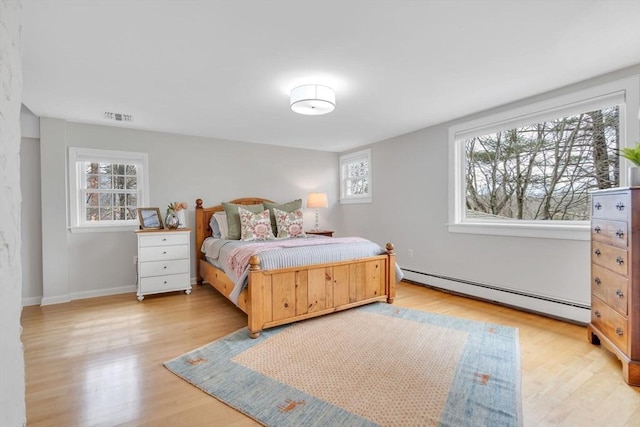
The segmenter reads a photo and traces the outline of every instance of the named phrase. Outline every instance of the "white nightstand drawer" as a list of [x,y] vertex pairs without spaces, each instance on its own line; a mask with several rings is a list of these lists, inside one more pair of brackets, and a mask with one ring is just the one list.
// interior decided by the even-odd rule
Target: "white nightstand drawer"
[[161,246],[174,245],[189,245],[189,233],[175,232],[168,233],[150,233],[149,235],[139,236],[139,247]]
[[189,273],[184,273],[172,275],[160,276],[141,278],[139,290],[139,294],[155,293],[176,290],[184,290],[191,289],[191,286],[189,277]]
[[189,273],[189,259],[183,259],[181,260],[172,260],[164,261],[144,262],[140,263],[140,277],[167,275],[182,273]]
[[143,247],[139,248],[139,262],[154,261],[189,258],[189,245],[181,245],[179,246],[159,246]]

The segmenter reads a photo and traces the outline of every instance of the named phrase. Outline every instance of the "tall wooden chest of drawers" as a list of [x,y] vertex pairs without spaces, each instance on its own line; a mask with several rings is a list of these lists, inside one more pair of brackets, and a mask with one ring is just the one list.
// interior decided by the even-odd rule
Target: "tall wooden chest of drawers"
[[144,295],[183,290],[188,294],[191,293],[190,270],[190,229],[183,229],[173,230],[162,230],[140,231],[136,232],[138,239],[138,256],[137,261],[138,281],[137,299],[142,302]]
[[594,344],[601,344],[615,354],[621,361],[624,380],[631,385],[640,385],[640,187],[600,190],[592,193],[591,212],[591,322],[588,326],[588,340]]

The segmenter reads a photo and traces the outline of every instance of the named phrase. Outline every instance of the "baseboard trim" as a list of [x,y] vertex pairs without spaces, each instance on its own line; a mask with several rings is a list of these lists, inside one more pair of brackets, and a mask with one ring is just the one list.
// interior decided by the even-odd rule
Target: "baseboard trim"
[[471,297],[489,302],[495,303],[513,308],[583,325],[590,322],[590,306],[585,304],[521,291],[467,280],[402,268],[404,275],[404,280],[416,284],[443,290],[453,293]]
[[[87,291],[71,293],[67,295],[51,297],[24,297],[22,300],[22,306],[41,305],[50,305],[69,302],[75,300],[99,297],[127,293],[133,293],[137,292],[137,285],[131,285],[129,286],[124,286],[113,288],[109,288]],[[191,285],[195,285],[196,281],[195,277],[190,279]]]

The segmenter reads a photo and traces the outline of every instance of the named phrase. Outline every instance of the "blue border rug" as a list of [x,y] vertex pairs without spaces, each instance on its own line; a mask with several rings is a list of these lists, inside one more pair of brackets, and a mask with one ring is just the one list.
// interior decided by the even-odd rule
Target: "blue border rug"
[[377,303],[264,331],[258,339],[250,339],[245,328],[165,363],[167,368],[183,379],[264,425],[271,426],[376,426],[383,425],[440,426],[522,426],[520,362],[518,331],[514,328],[401,308],[384,303]]

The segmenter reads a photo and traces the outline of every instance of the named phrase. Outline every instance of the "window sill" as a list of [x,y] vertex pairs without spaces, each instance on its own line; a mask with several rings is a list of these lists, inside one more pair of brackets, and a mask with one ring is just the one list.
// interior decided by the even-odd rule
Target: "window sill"
[[85,233],[108,232],[132,232],[139,229],[139,225],[104,225],[100,226],[79,226],[67,227],[71,233]]
[[340,204],[359,204],[372,203],[372,198],[370,197],[365,197],[361,198],[345,199],[340,199]]
[[589,222],[573,222],[565,224],[538,224],[529,222],[516,224],[500,223],[474,222],[467,222],[463,223],[447,224],[448,231],[452,233],[478,234],[487,235],[536,238],[590,241],[590,227]]

